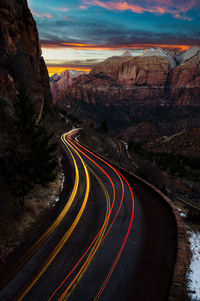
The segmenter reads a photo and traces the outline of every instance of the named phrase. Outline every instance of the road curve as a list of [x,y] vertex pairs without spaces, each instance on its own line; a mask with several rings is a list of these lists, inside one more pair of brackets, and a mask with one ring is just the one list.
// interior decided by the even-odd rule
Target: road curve
[[71,194],[66,197],[66,205],[54,222],[26,254],[24,260],[20,264],[13,277],[0,293],[0,300],[41,300],[45,301],[56,300],[88,301],[93,300],[117,301],[126,300],[167,300],[176,254],[176,227],[174,219],[170,211],[157,194],[143,184],[126,174],[76,142],[73,137],[78,130],[73,130],[61,137],[65,153],[74,168],[73,177],[74,177]]

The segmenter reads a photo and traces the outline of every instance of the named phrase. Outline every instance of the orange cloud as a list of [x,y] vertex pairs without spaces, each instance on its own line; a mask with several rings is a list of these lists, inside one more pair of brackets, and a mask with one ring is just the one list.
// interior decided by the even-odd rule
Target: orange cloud
[[124,11],[127,10],[131,10],[133,12],[138,13],[142,13],[146,11],[146,9],[140,6],[136,5],[129,4],[125,1],[121,1],[117,2],[113,1],[109,2],[104,2],[97,0],[88,0],[84,1],[85,4],[98,6],[106,9],[113,10],[120,10]]
[[44,18],[53,19],[53,16],[50,14],[46,13],[42,13],[36,12],[32,10],[31,13],[32,11],[33,16],[34,16],[38,18]]
[[82,50],[102,50],[100,51],[107,50],[111,50],[130,49],[143,49],[157,47],[169,49],[171,49],[183,51],[187,50],[191,45],[184,45],[164,44],[155,44],[157,43],[146,44],[142,43],[138,44],[109,44],[105,45],[97,44],[77,43],[65,43],[65,42],[58,44],[46,44],[45,46],[45,41],[42,45],[42,48],[53,48],[51,49],[64,47],[68,48]]
[[87,10],[88,7],[84,5],[80,5],[79,8],[83,10]]
[[78,67],[60,67],[54,66],[56,67],[48,66],[47,67],[49,75],[50,76],[51,76],[56,73],[59,74],[64,71],[67,70],[85,71],[89,72],[92,70],[88,68],[81,68],[77,66]]
[[[163,14],[168,13],[172,15],[176,18],[177,18],[190,21],[193,19],[190,18],[185,16],[184,13],[188,11],[197,4],[196,0],[186,1],[188,0],[183,0],[181,4],[179,2],[178,4],[176,0],[169,0],[165,1],[155,0],[138,1],[139,2],[143,2],[143,6],[142,4],[129,3],[126,1],[122,0],[118,0],[105,2],[98,0],[83,0],[84,4],[86,4],[92,6],[97,6],[110,10],[117,10],[124,11],[129,10],[135,13],[143,13],[148,12],[156,14]],[[137,1],[131,1],[133,2],[137,2]]]

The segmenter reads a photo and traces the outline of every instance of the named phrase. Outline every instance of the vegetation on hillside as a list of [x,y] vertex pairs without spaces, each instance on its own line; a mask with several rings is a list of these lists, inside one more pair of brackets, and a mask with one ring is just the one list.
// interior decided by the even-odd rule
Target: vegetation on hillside
[[37,122],[38,114],[36,106],[24,89],[21,89],[14,102],[4,99],[0,99],[1,113],[1,123],[0,127],[1,137],[0,163],[1,167],[0,174],[0,194],[2,195],[1,200],[4,199],[4,203],[1,203],[1,207],[6,207],[7,205],[6,199],[17,201],[17,205],[23,208],[24,198],[29,191],[33,188],[35,184],[45,185],[49,182],[54,180],[56,175],[56,168],[58,164],[57,155],[56,156],[57,143],[53,140],[54,133],[48,129],[47,129],[44,117],[38,124]]
[[187,178],[193,180],[199,180],[200,178],[200,160],[199,158],[187,157],[180,154],[165,153],[165,152],[161,153],[157,153],[150,151],[146,150],[142,145],[142,144],[137,142],[131,141],[129,144],[129,150],[133,152],[147,160],[154,163],[162,170],[166,171],[170,174],[175,176]]

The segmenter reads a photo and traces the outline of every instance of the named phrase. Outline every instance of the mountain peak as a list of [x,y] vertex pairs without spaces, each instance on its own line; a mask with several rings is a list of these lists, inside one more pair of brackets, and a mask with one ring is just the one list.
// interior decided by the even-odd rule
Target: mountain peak
[[198,46],[191,46],[188,50],[177,55],[179,56],[176,57],[176,61],[180,64],[190,59],[196,55],[197,55],[198,52],[200,52],[200,47]]
[[166,58],[169,62],[172,68],[176,66],[177,65],[171,53],[168,51],[158,47],[156,47],[154,48],[146,49],[143,54],[143,57],[148,56],[153,56],[162,57]]
[[126,51],[120,56],[123,57],[128,56],[132,56],[132,53],[130,51]]

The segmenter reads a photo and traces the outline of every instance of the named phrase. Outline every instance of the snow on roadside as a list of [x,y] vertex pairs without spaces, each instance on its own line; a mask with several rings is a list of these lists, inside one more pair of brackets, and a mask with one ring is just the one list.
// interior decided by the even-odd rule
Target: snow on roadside
[[[189,237],[190,244],[190,248],[192,253],[192,256],[190,265],[189,270],[187,274],[188,286],[188,296],[190,297],[191,301],[200,301],[200,233],[199,231],[195,231],[190,228],[187,226],[188,231],[187,232],[187,233]],[[178,208],[177,208],[182,218],[186,218],[187,214],[182,211],[182,209]]]
[[179,212],[181,217],[187,217],[187,214],[183,212],[180,208],[177,208]]
[[200,299],[200,232],[188,231],[189,236],[189,240],[191,245],[192,258],[191,260],[190,269],[187,275],[188,281],[189,297],[190,297],[192,301],[195,300],[199,301]]
[[120,142],[124,144],[126,149],[127,155],[132,164],[137,168],[139,168],[137,164],[133,161],[128,151],[129,149],[128,143],[124,142],[126,141],[120,140]]
[[[60,200],[60,191],[62,191],[64,187],[65,177],[64,173],[63,172],[62,170],[60,177],[61,177],[60,181],[61,180],[60,186],[60,190],[59,191],[55,191],[54,189],[54,193],[57,195],[55,197],[53,206],[56,206],[56,202],[57,204]],[[51,205],[51,202],[50,203]]]

